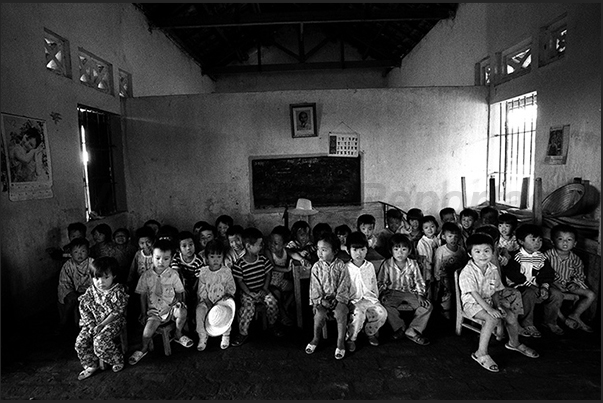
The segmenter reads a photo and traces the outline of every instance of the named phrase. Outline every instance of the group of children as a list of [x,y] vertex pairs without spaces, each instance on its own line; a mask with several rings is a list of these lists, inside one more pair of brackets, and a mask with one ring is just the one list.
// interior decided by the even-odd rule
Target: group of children
[[[441,231],[437,219],[414,208],[404,214],[395,208],[387,211],[387,227],[375,234],[375,218],[367,213],[358,217],[355,231],[342,224],[332,229],[328,223],[317,223],[313,228],[304,220],[296,221],[290,229],[278,224],[266,238],[258,228],[243,228],[226,215],[218,217],[214,225],[199,220],[191,231],[183,231],[151,220],[135,231],[136,251],[131,250],[128,230],[120,229],[113,233],[102,224],[93,229],[94,246],[90,247],[83,223],[73,223],[68,228],[69,243],[61,253],[69,257],[61,270],[58,289],[59,311],[62,326],[74,317],[79,329],[75,347],[83,369],[77,378],[86,379],[98,369],[100,361],[110,364],[115,372],[124,368],[124,358],[115,341],[126,321],[136,317],[143,327],[141,348],[128,357],[129,365],[135,365],[148,353],[152,337],[158,327],[171,322],[175,322],[174,341],[187,348],[194,346],[194,341],[184,333],[194,329],[197,335],[197,350],[204,351],[210,336],[221,336],[220,347],[239,346],[247,341],[251,322],[259,305],[264,305],[270,331],[277,337],[283,337],[283,326],[292,325],[290,313],[293,303],[292,269],[297,264],[310,270],[309,301],[314,317],[312,340],[304,348],[309,355],[317,349],[327,318],[333,317],[337,323],[336,360],[355,350],[358,337],[363,332],[371,346],[379,345],[379,331],[386,322],[390,325],[393,339],[405,337],[419,345],[431,343],[423,333],[435,308],[447,319],[453,319],[455,294],[454,273],[460,270],[459,284],[463,311],[483,323],[478,350],[471,357],[489,371],[499,371],[486,349],[492,332],[502,339],[503,322],[509,337],[505,347],[534,358],[539,355],[518,340],[518,336],[541,337],[534,323],[534,306],[544,304],[544,325],[555,334],[564,334],[556,322],[565,291],[580,297],[564,323],[570,328],[593,332],[580,316],[594,301],[596,295],[586,286],[583,263],[572,251],[576,243],[576,230],[568,226],[555,226],[550,233],[554,248],[543,253],[541,228],[530,223],[517,227],[517,217],[492,208],[464,209],[458,219],[453,208],[440,210]],[[407,324],[402,315],[402,311],[412,311],[412,320]],[[239,327],[236,336],[230,339],[233,321]],[[135,294],[139,294],[140,304],[130,303]],[[370,261],[382,261],[378,268]]]

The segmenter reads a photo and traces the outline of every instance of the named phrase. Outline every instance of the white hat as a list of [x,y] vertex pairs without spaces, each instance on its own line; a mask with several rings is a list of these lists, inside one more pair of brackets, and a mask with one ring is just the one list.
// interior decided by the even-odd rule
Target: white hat
[[234,319],[235,309],[235,301],[231,298],[219,301],[208,311],[205,321],[205,327],[208,335],[213,337],[223,335],[230,327]]
[[299,198],[297,201],[296,208],[288,211],[290,214],[299,215],[313,215],[318,213],[318,210],[314,210],[312,207],[312,202],[308,199],[303,198]]

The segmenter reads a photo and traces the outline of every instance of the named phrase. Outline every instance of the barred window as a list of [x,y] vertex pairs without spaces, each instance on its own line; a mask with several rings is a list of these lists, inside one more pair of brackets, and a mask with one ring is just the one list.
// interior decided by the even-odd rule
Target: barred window
[[114,95],[113,86],[113,78],[112,65],[105,61],[79,47],[79,78],[81,83],[85,85],[110,95]]
[[530,71],[531,67],[531,40],[528,39],[502,52],[502,71],[503,77],[517,76]]
[[68,40],[47,29],[44,29],[44,43],[46,66],[48,70],[65,77],[71,78],[71,66],[69,44]]

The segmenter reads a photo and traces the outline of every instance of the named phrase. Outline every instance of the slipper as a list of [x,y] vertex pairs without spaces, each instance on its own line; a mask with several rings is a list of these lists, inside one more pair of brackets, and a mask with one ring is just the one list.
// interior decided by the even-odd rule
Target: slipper
[[524,344],[519,344],[518,346],[514,347],[512,346],[508,343],[506,343],[504,347],[510,350],[519,352],[524,355],[530,358],[538,358],[539,354],[534,350],[528,347]]
[[477,357],[474,353],[471,354],[472,359],[482,366],[482,367],[491,372],[499,372],[499,369],[497,365],[489,355],[485,355],[480,357]]
[[356,350],[356,346],[355,341],[351,340],[347,340],[349,341],[346,341],[346,346],[348,351],[353,352]]
[[228,335],[223,335],[221,339],[220,349],[227,349],[230,345],[230,336]]
[[308,354],[313,354],[317,347],[317,345],[314,345],[310,343],[306,346],[305,351]]
[[78,380],[82,380],[87,378],[94,374],[98,369],[98,367],[85,367],[78,375]]
[[128,360],[128,362],[130,365],[134,365],[138,363],[148,352],[144,352],[137,350],[132,355]]
[[124,364],[117,364],[112,366],[112,371],[115,372],[119,372],[119,371],[123,370],[124,366]]
[[337,348],[335,350],[335,359],[337,359],[339,360],[344,358],[345,354],[345,349],[341,349]]
[[579,326],[579,324],[575,319],[571,318],[567,318],[564,323],[569,328],[574,330],[578,328]]
[[418,332],[413,336],[412,336],[406,333],[405,334],[408,339],[416,343],[417,344],[425,346],[426,345],[430,344],[429,340],[425,337],[419,333]]
[[588,333],[590,333],[594,332],[593,328],[583,322],[579,322],[578,327],[578,329],[582,330]]
[[186,348],[189,348],[193,346],[193,340],[186,336],[187,335],[183,335],[178,339],[174,339],[175,342],[181,345]]

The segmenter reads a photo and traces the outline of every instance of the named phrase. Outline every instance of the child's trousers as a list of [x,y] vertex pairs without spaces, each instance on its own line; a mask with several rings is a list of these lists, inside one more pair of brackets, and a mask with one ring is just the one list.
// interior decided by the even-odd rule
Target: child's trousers
[[238,320],[239,324],[239,333],[247,336],[249,327],[255,313],[255,304],[259,302],[265,304],[267,309],[266,309],[269,325],[272,326],[277,322],[279,309],[277,299],[270,293],[266,294],[263,298],[259,297],[253,297],[242,292],[240,297],[241,305],[239,312],[239,316]]
[[530,286],[528,287],[518,287],[519,291],[521,292],[524,312],[524,315],[520,316],[519,320],[522,327],[533,326],[534,324],[534,309],[536,304],[543,303],[543,324],[556,324],[557,319],[560,307],[563,302],[563,296],[562,292],[554,287],[550,287],[549,292],[549,298],[545,300],[541,299],[539,295],[539,288],[535,286]]
[[82,327],[76,339],[75,348],[79,359],[83,367],[98,367],[98,360],[102,360],[110,365],[124,365],[124,358],[121,349],[114,340],[120,333],[124,325],[120,322],[113,322],[106,326],[96,335],[92,335],[92,327]]
[[[205,321],[208,311],[214,306],[208,306],[205,302],[201,302],[197,305],[196,312],[196,330],[201,339],[201,337],[207,338],[208,336],[207,332],[205,328]],[[232,326],[231,326],[222,334],[225,336],[231,335],[230,334]]]
[[419,304],[419,300],[415,294],[408,292],[404,292],[397,290],[390,290],[381,297],[381,301],[388,313],[387,320],[394,332],[401,328],[407,329],[404,321],[400,316],[401,306],[404,304],[409,304],[414,311],[414,317],[408,327],[422,333],[426,327],[434,306],[430,303],[427,307],[423,307]]
[[350,340],[355,341],[359,333],[362,329],[364,324],[364,331],[367,336],[372,336],[376,334],[379,329],[383,326],[387,319],[388,314],[385,308],[379,303],[374,303],[362,298],[361,300],[354,304],[352,308],[347,330],[347,338]]

